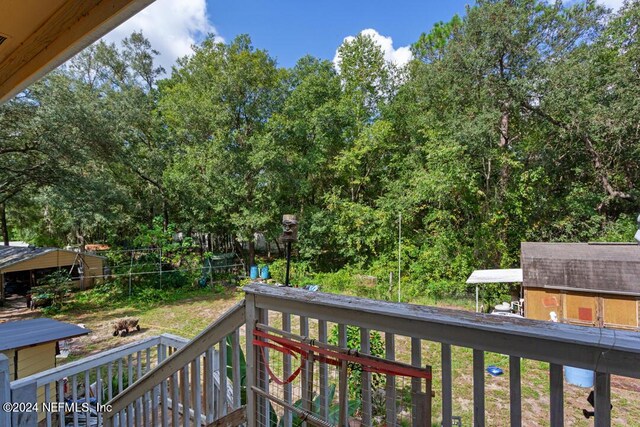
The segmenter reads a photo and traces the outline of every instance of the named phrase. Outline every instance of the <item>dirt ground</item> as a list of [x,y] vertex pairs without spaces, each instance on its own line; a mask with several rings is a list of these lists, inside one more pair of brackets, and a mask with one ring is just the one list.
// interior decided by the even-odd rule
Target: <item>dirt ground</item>
[[[60,361],[65,363],[112,348],[145,338],[164,333],[169,333],[187,338],[192,338],[209,324],[219,317],[243,297],[243,293],[229,292],[222,294],[206,294],[157,307],[144,310],[134,307],[127,307],[107,311],[73,312],[56,315],[52,318],[61,321],[81,325],[91,330],[91,333],[85,336],[74,338],[69,341],[70,353],[68,358]],[[0,323],[41,317],[43,313],[39,310],[31,310],[26,307],[25,297],[13,296],[7,299],[4,306],[0,308]],[[141,327],[141,331],[131,333],[125,337],[113,337],[112,321],[123,317],[135,317],[140,319],[139,323]]]
[[31,310],[27,308],[26,299],[24,296],[14,295],[6,298],[4,307],[0,307],[0,323],[11,321],[30,319],[41,317],[41,312],[37,310]]

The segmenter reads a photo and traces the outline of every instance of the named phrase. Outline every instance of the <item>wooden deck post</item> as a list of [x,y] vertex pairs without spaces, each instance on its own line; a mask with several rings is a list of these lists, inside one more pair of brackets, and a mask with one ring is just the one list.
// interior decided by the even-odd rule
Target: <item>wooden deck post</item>
[[[15,403],[24,403],[28,405],[37,402],[37,387],[36,382],[30,382],[12,390],[11,391],[11,401]],[[38,412],[12,412],[12,426],[29,427],[36,427],[38,423]]]
[[[0,404],[11,401],[10,388],[10,374],[8,358],[4,354],[0,353]],[[10,416],[10,412],[6,411],[0,411],[0,425],[9,426],[11,418]],[[1,287],[1,281],[0,284]]]
[[257,366],[254,348],[252,341],[257,318],[255,303],[255,297],[248,293],[245,298],[246,322],[246,380],[247,416],[247,423],[248,427],[256,427],[258,412],[257,413],[256,395],[252,388],[257,385],[257,374],[256,370]]

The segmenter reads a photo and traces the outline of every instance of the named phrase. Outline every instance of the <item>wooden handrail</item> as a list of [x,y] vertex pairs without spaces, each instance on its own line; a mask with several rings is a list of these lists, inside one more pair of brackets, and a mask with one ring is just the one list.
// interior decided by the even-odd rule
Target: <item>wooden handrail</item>
[[527,319],[512,318],[434,307],[378,301],[349,296],[308,291],[300,289],[251,284],[244,287],[244,291],[255,299],[256,308],[289,313],[423,339],[453,345],[549,362],[555,364],[572,366],[640,379],[640,335],[636,332],[571,325]]
[[111,426],[114,416],[148,392],[204,353],[212,346],[219,342],[245,323],[245,313],[244,300],[229,310],[197,336],[188,344],[160,363],[152,370],[147,373],[132,385],[106,404],[111,406],[111,411],[105,415],[105,426]]
[[86,371],[119,359],[123,357],[157,345],[161,343],[161,336],[153,336],[142,340],[134,342],[92,355],[61,366],[37,373],[21,379],[11,382],[11,389],[19,388],[27,384],[35,382],[37,387],[59,380],[63,378],[82,373]]

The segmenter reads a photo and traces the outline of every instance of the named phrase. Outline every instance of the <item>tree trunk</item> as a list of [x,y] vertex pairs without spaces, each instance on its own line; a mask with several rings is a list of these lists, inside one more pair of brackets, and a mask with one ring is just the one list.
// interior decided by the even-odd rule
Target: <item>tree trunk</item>
[[248,261],[249,268],[255,264],[255,241],[251,238],[248,243]]
[[[244,259],[244,252],[242,244],[240,242],[239,243],[237,239],[233,238],[233,242],[234,248],[240,258]],[[248,274],[248,269],[247,272]]]
[[[599,180],[605,193],[609,199],[617,199],[632,200],[632,196],[628,193],[615,189],[612,185],[609,179],[609,174],[601,159],[600,155],[596,149],[590,136],[581,132],[569,125],[554,118],[541,110],[526,103],[520,104],[526,109],[536,114],[556,126],[568,131],[576,134],[584,143],[588,152],[592,159],[597,179]],[[605,207],[606,200],[598,205],[597,210],[600,211]]]
[[167,231],[169,223],[169,217],[168,206],[166,201],[163,197],[162,205],[163,213],[163,231]]
[[[504,104],[504,109],[502,113],[499,127],[500,135],[499,147],[503,150],[504,156],[508,155],[508,150],[510,146],[509,133],[509,114],[506,108],[508,108],[508,104]],[[509,163],[503,160],[501,163],[499,183],[500,199],[506,194],[510,173],[510,168]]]
[[85,247],[86,243],[84,234],[83,234],[81,226],[78,226],[76,230],[76,240],[79,246],[80,251],[83,252],[85,251]]
[[9,246],[9,233],[7,224],[6,211],[5,204],[0,204],[0,227],[2,230],[2,235],[3,243],[5,246]]

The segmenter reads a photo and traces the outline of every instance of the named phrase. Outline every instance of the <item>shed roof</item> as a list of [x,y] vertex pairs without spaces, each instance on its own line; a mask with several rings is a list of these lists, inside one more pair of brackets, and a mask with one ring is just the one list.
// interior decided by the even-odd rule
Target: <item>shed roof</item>
[[22,247],[4,246],[0,246],[0,269],[7,266],[36,257],[55,250],[55,248],[44,248]]
[[85,335],[91,332],[89,329],[79,327],[75,325],[46,318],[34,319],[0,323],[0,350],[17,349],[43,343],[65,339],[78,336]]
[[488,270],[475,270],[469,277],[466,282],[468,284],[491,283],[517,283],[522,282],[522,269],[490,269]]
[[521,255],[523,271],[523,287],[535,287],[636,296],[640,296],[640,245],[635,244],[605,243],[543,243],[523,242],[521,248]]
[[78,252],[68,251],[57,248],[44,248],[24,247],[0,246],[0,270],[11,265],[21,262],[55,251],[63,251],[77,253],[85,256],[105,258],[97,255],[83,252],[82,253]]

